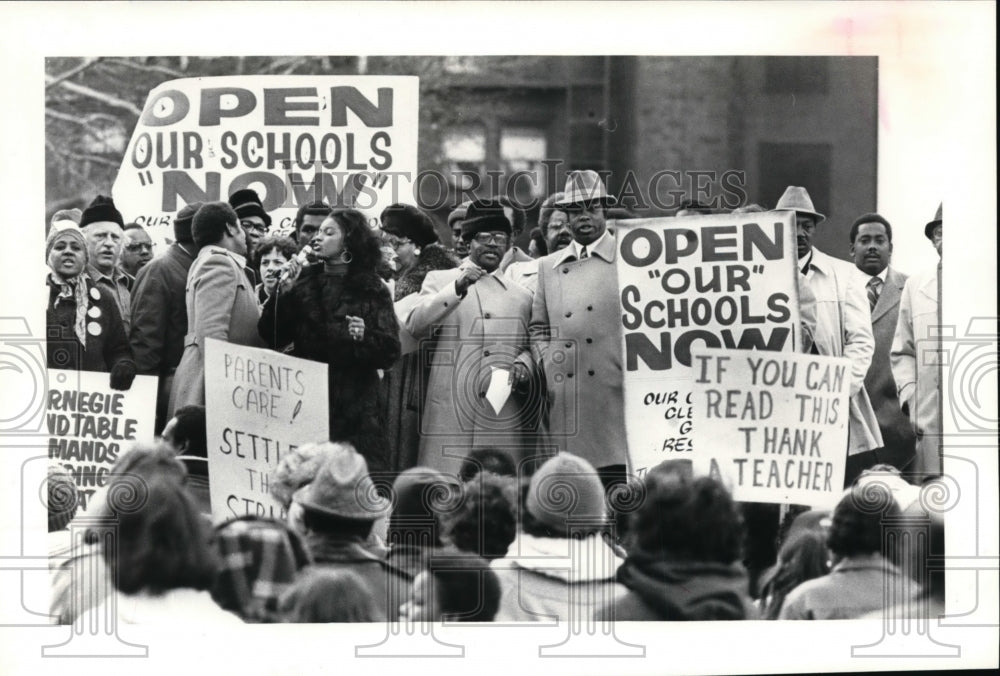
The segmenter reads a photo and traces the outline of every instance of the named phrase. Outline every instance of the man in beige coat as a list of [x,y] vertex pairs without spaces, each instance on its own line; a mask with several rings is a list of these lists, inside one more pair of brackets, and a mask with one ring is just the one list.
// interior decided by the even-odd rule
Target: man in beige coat
[[529,328],[534,356],[544,374],[548,394],[547,446],[549,451],[565,451],[582,457],[596,468],[605,484],[623,479],[628,462],[624,412],[620,306],[615,260],[617,243],[606,227],[605,208],[616,203],[595,171],[574,171],[567,177],[566,196],[555,205],[568,214],[574,242],[562,250],[538,260],[538,278]]
[[[903,412],[909,416],[916,438],[916,457],[912,472],[920,478],[941,475],[941,409],[940,372],[938,328],[941,324],[939,298],[941,261],[931,270],[911,276],[906,282],[900,303],[899,317],[890,355],[892,372],[898,389],[898,396]],[[939,206],[935,218],[925,226],[925,235],[931,240],[940,257],[942,252],[942,207]]]
[[240,345],[263,346],[256,329],[260,314],[254,286],[245,273],[247,247],[246,236],[238,221],[236,213],[227,203],[215,202],[203,205],[194,216],[192,227],[194,243],[200,250],[189,272],[186,290],[188,329],[182,357],[175,373],[168,411],[170,415],[185,405],[205,405],[204,358],[205,338],[213,338]]

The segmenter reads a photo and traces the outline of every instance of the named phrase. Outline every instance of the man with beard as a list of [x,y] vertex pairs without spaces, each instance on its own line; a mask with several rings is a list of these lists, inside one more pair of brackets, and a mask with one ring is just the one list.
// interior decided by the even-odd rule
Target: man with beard
[[[569,225],[569,218],[565,210],[556,206],[557,202],[565,197],[565,193],[559,192],[548,197],[541,205],[539,215],[539,228],[546,244],[546,255],[553,254],[564,249],[573,242],[573,235]],[[533,293],[537,287],[538,269],[540,259],[514,263],[507,268],[506,275],[511,279],[517,282]]]
[[153,244],[151,239],[144,229],[137,223],[130,223],[124,227],[123,243],[119,259],[119,268],[134,279],[141,268],[153,259]]
[[[512,227],[499,201],[476,201],[469,205],[462,227],[462,237],[469,247],[469,257],[459,268],[427,272],[417,303],[406,318],[406,327],[415,338],[434,338],[436,343],[429,353],[431,362],[425,401],[422,411],[419,465],[447,472],[457,472],[469,450],[484,447],[500,448],[519,461],[525,447],[525,393],[534,369],[527,329],[531,307],[531,293],[502,275],[499,266],[511,242]],[[507,389],[506,396],[493,397],[496,391]]]
[[105,291],[116,301],[127,336],[129,331],[131,316],[131,301],[130,294],[134,281],[132,277],[120,270],[117,264],[122,246],[124,221],[122,215],[115,206],[112,198],[98,195],[83,212],[79,225],[83,233],[88,247],[89,261],[87,272],[92,282]]
[[826,218],[817,212],[807,191],[804,187],[789,186],[777,203],[776,210],[795,211],[798,266],[815,298],[816,326],[813,342],[813,353],[848,358],[851,362],[848,445],[845,485],[849,486],[864,468],[863,459],[855,459],[859,454],[884,446],[879,426],[864,384],[876,348],[871,326],[871,316],[865,291],[857,281],[855,267],[844,261],[835,259],[812,246],[816,226]]
[[[897,326],[890,354],[892,373],[896,383],[903,412],[909,416],[916,438],[916,455],[912,473],[921,477],[941,475],[941,410],[940,377],[941,359],[940,332],[941,320],[940,307],[941,259],[935,268],[910,277],[906,282],[901,299]],[[925,235],[931,242],[940,257],[942,253],[943,208],[939,205],[934,219],[925,225]]]
[[863,464],[885,463],[905,471],[913,459],[914,436],[907,418],[900,409],[896,385],[890,367],[889,355],[898,318],[900,298],[907,277],[889,266],[893,248],[891,224],[877,213],[868,213],[856,219],[850,231],[851,253],[868,297],[875,348],[872,362],[865,379],[865,385],[878,421],[884,445],[872,452],[874,456],[866,459]]

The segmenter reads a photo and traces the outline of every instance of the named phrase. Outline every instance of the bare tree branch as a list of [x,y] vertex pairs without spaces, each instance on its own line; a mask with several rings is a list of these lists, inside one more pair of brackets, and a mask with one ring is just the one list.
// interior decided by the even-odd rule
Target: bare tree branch
[[162,74],[177,78],[187,77],[184,73],[167,67],[153,64],[149,65],[137,63],[126,59],[106,59],[104,64],[109,65],[113,64],[122,66],[145,72],[153,72]]
[[[112,95],[92,89],[88,87],[64,80],[63,81],[54,83],[68,90],[94,99],[116,108],[120,108],[128,111],[137,117],[141,116],[142,111],[132,103]],[[46,76],[47,85],[53,79],[51,76]]]
[[101,57],[88,57],[82,64],[58,76],[46,76],[47,83],[45,88],[49,89],[54,86],[60,84],[69,79],[88,69],[97,63],[101,61]]
[[82,126],[89,133],[88,123],[82,118],[53,110],[46,107],[45,114],[54,118]]

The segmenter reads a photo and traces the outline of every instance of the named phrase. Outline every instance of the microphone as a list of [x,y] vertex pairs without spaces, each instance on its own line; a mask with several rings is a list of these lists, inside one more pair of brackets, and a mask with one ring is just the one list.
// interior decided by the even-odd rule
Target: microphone
[[[308,265],[308,257],[314,253],[312,248],[310,245],[306,245],[294,258],[303,266]],[[286,268],[279,279],[279,284],[288,279],[290,272],[288,268]]]

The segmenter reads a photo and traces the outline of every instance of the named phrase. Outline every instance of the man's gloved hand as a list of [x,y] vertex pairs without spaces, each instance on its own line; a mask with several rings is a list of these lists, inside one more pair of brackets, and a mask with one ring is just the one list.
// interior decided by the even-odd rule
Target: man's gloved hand
[[110,388],[117,390],[129,390],[137,374],[136,366],[134,362],[126,359],[118,361],[113,367],[110,374]]

